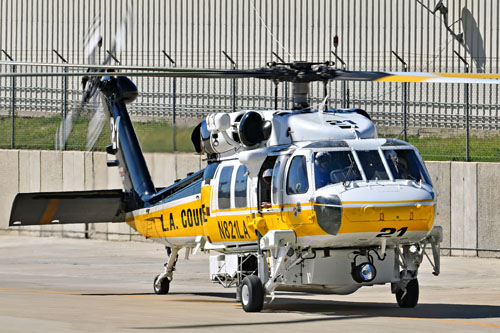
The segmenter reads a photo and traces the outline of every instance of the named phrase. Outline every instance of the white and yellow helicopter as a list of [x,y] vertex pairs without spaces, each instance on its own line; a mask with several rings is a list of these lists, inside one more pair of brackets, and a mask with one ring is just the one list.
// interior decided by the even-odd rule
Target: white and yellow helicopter
[[[84,97],[100,92],[111,129],[111,143],[106,150],[112,158],[107,166],[116,166],[123,180],[124,190],[113,190],[17,194],[13,204],[9,225],[41,225],[57,223],[125,222],[144,236],[168,247],[171,251],[164,270],[153,282],[156,294],[167,294],[180,249],[214,251],[221,254],[210,257],[210,278],[226,287],[237,287],[237,296],[246,312],[261,311],[267,294],[273,296],[276,291],[290,291],[335,294],[350,294],[362,287],[389,283],[400,307],[415,307],[419,298],[418,271],[425,255],[431,262],[436,276],[440,271],[441,227],[433,225],[436,196],[424,164],[416,148],[404,141],[378,138],[376,129],[368,114],[361,109],[328,109],[324,104],[315,110],[308,106],[309,83],[314,81],[353,80],[388,82],[431,82],[498,83],[500,75],[486,74],[393,73],[344,71],[334,68],[331,63],[294,62],[283,64],[270,63],[264,68],[249,70],[230,70],[163,68],[128,66],[51,65],[72,68],[91,68],[87,73],[0,73],[0,76],[85,75],[91,79]],[[127,76],[151,76],[209,78],[255,78],[291,82],[293,86],[294,109],[210,114],[194,131],[192,138],[197,151],[206,154],[208,166],[165,189],[157,190],[152,181],[126,107],[138,94],[136,86]],[[109,73],[110,69],[126,71]],[[433,260],[426,254],[431,250]]]

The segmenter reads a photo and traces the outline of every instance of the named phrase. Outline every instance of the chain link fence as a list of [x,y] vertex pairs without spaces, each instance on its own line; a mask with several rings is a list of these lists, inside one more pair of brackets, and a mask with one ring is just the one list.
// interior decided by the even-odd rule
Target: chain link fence
[[[333,51],[345,62],[347,70],[402,71],[404,67],[392,52],[397,53],[412,71],[439,72],[462,72],[466,69],[456,52],[468,63],[471,72],[499,72],[500,6],[496,0],[474,1],[456,0],[447,2],[447,15],[433,11],[434,1],[364,0],[360,1],[326,0],[282,0],[270,2],[259,0],[240,1],[234,0],[175,0],[171,1],[149,0],[133,6],[133,19],[124,48],[114,56],[125,65],[171,66],[168,56],[180,67],[229,68],[234,67],[223,52],[233,59],[237,68],[257,68],[277,59],[276,55],[287,61],[300,60],[317,61],[336,60]],[[404,105],[406,104],[408,141],[416,145],[427,160],[467,160],[466,109],[469,115],[469,159],[480,161],[500,161],[499,144],[500,139],[499,90],[497,86],[470,85],[467,101],[463,84],[408,84],[405,103],[402,84],[392,83],[348,82],[344,87],[339,81],[329,84],[329,107],[339,108],[346,99],[348,106],[366,109],[377,125],[380,136],[403,137]],[[274,83],[252,79],[231,80],[209,79],[175,79],[175,108],[173,103],[174,78],[135,78],[140,95],[129,107],[144,151],[172,151],[172,110],[178,120],[176,128],[176,150],[192,151],[188,137],[193,126],[210,112],[230,112],[234,110],[261,110],[274,108]],[[43,4],[26,0],[5,0],[0,3],[0,59],[30,62],[61,63],[58,53],[71,63],[87,63],[82,40],[95,15],[101,15],[103,43],[98,55],[103,60],[121,23],[128,1],[70,0],[49,0]],[[0,148],[53,149],[55,133],[64,113],[79,108],[82,90],[79,78],[0,78]],[[84,112],[70,137],[67,149],[85,149],[87,116]],[[279,108],[291,107],[291,86],[282,83],[279,88]],[[15,68],[2,64],[1,72],[48,72],[54,69],[25,66]],[[311,104],[319,104],[323,98],[323,86],[316,83],[311,85]],[[95,149],[103,150],[108,141],[106,126]],[[339,41],[338,45],[333,44],[336,35]]]

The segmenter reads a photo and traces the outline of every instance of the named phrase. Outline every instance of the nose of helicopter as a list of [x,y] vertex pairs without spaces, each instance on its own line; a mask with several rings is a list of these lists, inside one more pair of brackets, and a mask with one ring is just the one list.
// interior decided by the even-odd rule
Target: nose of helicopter
[[314,207],[319,225],[326,232],[333,235],[345,233],[356,233],[365,232],[384,233],[384,228],[387,233],[397,235],[396,231],[403,230],[401,235],[407,231],[418,231],[427,232],[432,229],[434,214],[434,193],[422,187],[410,185],[370,185],[348,189],[336,194],[334,188],[325,189],[317,193],[314,199]]

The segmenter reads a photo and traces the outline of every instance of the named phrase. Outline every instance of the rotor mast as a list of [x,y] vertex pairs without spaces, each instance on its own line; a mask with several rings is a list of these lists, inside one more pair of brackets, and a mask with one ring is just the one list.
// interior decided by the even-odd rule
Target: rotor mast
[[333,62],[328,62],[318,63],[302,61],[295,61],[291,63],[268,63],[269,68],[277,72],[281,72],[278,81],[287,81],[292,82],[293,106],[293,110],[302,110],[309,107],[309,103],[308,99],[309,93],[309,83],[315,81],[322,81],[326,84],[330,78],[331,79],[333,67],[332,69]]
[[305,109],[309,107],[308,99],[309,91],[309,82],[294,82],[292,83],[293,87],[293,109],[296,110],[300,110]]

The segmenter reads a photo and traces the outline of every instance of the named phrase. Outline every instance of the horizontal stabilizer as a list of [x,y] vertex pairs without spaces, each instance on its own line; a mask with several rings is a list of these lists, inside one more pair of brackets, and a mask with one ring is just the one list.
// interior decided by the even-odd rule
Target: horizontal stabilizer
[[98,190],[96,191],[54,192],[30,193],[23,193],[17,194],[14,200],[9,222],[9,226],[40,225],[80,223],[119,222],[125,222],[124,199],[124,192],[121,190]]

